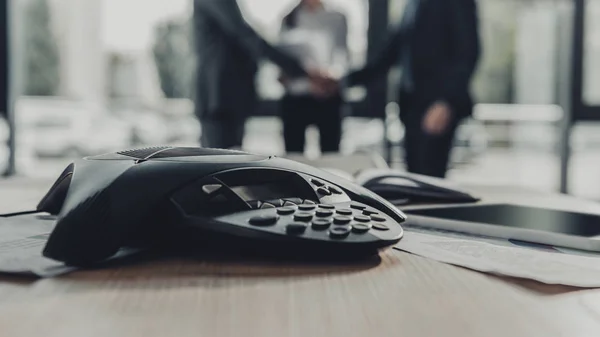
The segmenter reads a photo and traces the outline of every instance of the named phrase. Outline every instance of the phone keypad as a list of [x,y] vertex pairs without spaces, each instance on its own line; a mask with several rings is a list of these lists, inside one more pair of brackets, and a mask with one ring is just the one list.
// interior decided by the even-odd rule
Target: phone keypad
[[323,235],[331,240],[346,240],[351,236],[358,238],[372,231],[389,231],[388,219],[373,209],[359,203],[353,202],[351,204],[345,203],[338,205],[309,203],[307,202],[288,204],[284,202],[284,206],[273,209],[273,213],[251,217],[248,221],[251,226],[264,228],[270,230],[283,231],[284,235],[297,236],[317,235],[323,239]]

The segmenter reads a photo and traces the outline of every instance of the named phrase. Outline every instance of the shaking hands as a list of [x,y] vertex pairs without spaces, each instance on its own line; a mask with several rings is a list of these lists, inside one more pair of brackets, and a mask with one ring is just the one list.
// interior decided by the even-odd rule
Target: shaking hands
[[433,104],[427,111],[425,115],[422,123],[422,127],[425,132],[431,135],[440,135],[446,132],[450,124],[452,117],[452,112],[451,108],[447,103],[442,101],[438,101]]
[[[307,71],[308,75],[307,80],[308,78],[310,92],[316,97],[326,98],[334,95],[340,91],[339,82],[325,71],[311,69]],[[279,76],[279,82],[285,85],[290,81],[284,73]]]
[[335,79],[325,72],[316,70],[309,71],[310,89],[313,94],[318,97],[329,97],[335,94],[339,91],[339,82]]

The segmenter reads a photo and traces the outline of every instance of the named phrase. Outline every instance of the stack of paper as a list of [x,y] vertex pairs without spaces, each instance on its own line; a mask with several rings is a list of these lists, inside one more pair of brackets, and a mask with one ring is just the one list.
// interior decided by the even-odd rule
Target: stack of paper
[[512,241],[425,228],[404,224],[405,236],[396,247],[397,249],[442,262],[464,267],[479,271],[514,277],[530,279],[549,284],[559,284],[578,287],[600,287],[600,254],[548,246],[534,245]]

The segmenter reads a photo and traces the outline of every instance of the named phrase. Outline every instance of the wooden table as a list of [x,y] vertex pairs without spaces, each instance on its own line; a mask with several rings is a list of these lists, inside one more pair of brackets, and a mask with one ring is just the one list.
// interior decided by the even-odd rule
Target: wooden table
[[[34,280],[11,277],[0,278],[0,336],[75,336],[138,336],[142,337],[167,336],[391,336],[569,336],[600,336],[600,291],[548,286],[529,281],[500,278],[433,261],[391,249],[375,261],[351,266],[320,266],[277,264],[265,262],[222,262],[197,259],[156,261],[104,270],[81,271],[53,279]],[[600,212],[600,205],[563,196],[542,195],[510,188],[475,188],[475,193],[486,196],[487,200],[521,201],[531,204]],[[32,207],[51,182],[0,182],[0,212],[26,209]]]

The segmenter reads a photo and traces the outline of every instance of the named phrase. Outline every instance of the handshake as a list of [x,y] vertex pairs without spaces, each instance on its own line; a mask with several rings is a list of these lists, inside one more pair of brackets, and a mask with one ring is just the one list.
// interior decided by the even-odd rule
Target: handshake
[[[318,70],[307,70],[308,75],[307,77],[310,91],[312,95],[323,98],[330,97],[334,95],[339,92],[340,88],[339,81],[326,72]],[[284,75],[279,76],[279,81],[284,85],[289,84],[289,78]]]
[[312,70],[308,72],[308,76],[310,84],[310,90],[315,96],[320,97],[329,97],[335,94],[339,91],[339,82],[328,74],[324,72]]

